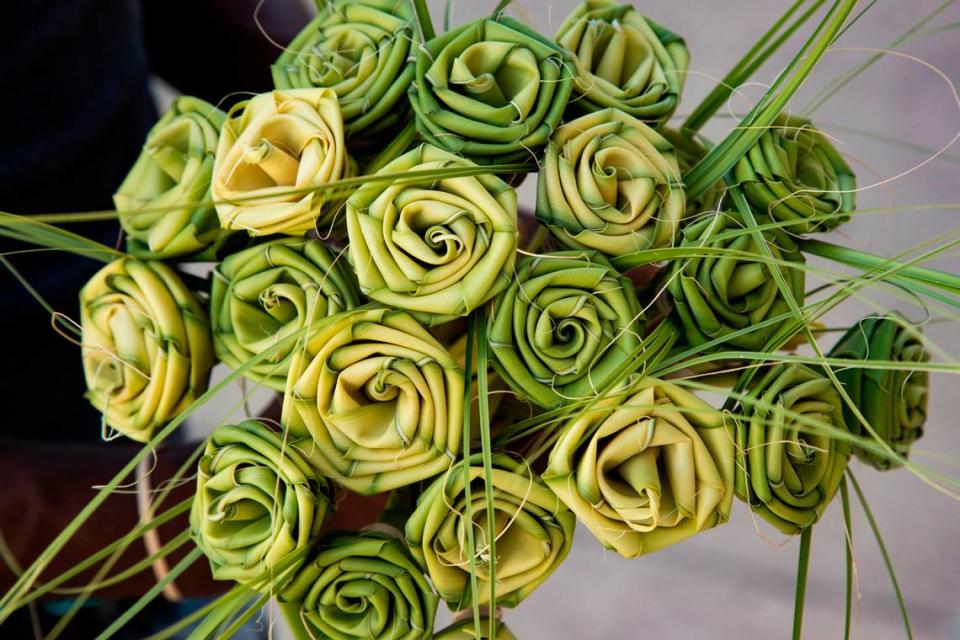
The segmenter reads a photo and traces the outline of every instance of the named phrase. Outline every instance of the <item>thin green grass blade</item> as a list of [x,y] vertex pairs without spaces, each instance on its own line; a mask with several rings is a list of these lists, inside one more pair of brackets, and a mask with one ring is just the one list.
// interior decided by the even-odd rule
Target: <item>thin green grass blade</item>
[[414,13],[416,17],[419,28],[422,42],[426,42],[436,37],[436,33],[432,22],[426,0],[411,0]]
[[733,166],[754,144],[782,111],[813,70],[839,33],[856,4],[856,0],[836,0],[813,34],[783,72],[734,131],[709,151],[705,157],[684,176],[688,198],[696,199],[725,175]]
[[908,640],[912,640],[913,636],[908,613],[896,575],[893,565],[884,543],[877,524],[863,492],[851,469],[848,467],[846,474],[852,485],[866,517],[879,549],[892,583],[900,613]]
[[[477,338],[477,360],[476,365],[479,409],[478,413],[482,455],[485,479],[485,492],[487,515],[487,540],[489,559],[489,608],[495,611],[496,603],[496,567],[497,563],[496,544],[496,519],[494,515],[494,509],[492,453],[490,426],[488,382],[487,374],[488,368],[488,345],[486,327],[486,307],[481,307],[475,314],[475,327]],[[497,619],[495,615],[488,615],[488,638],[496,638]]]
[[262,594],[247,606],[246,610],[233,621],[222,633],[217,636],[218,640],[228,640],[234,637],[247,622],[266,605],[270,598],[270,594]]
[[[870,56],[867,60],[832,80],[802,111],[805,117],[809,117],[813,113],[827,101],[845,87],[854,79],[886,55],[887,54],[878,52]],[[921,34],[921,30],[934,18],[952,5],[957,0],[946,0],[925,15],[905,32],[896,38],[888,45],[887,49],[894,50],[909,42]],[[875,0],[870,5],[874,4]]]
[[474,369],[474,350],[476,343],[476,324],[474,319],[468,323],[467,334],[467,345],[465,357],[464,411],[463,426],[463,475],[465,504],[463,518],[469,556],[469,572],[474,630],[477,638],[482,638],[481,625],[481,614],[478,599],[479,587],[477,573],[477,561],[475,551],[475,541],[473,527],[473,515],[469,464],[465,462],[470,459],[471,435],[472,377],[471,373]]
[[158,581],[136,602],[128,608],[103,632],[95,640],[108,640],[148,604],[161,594],[164,588],[204,555],[199,548],[195,548],[176,565],[170,571],[163,579]]
[[[900,265],[896,260],[879,256],[855,249],[838,245],[815,239],[805,239],[800,242],[801,249],[808,253],[829,259],[849,266],[865,269]],[[956,296],[960,296],[960,275],[955,274],[935,269],[917,266],[906,266],[898,271],[898,278],[907,283],[919,283],[940,289]]]
[[721,80],[718,84],[693,111],[683,123],[682,129],[686,131],[697,132],[726,102],[734,91],[751,77],[755,71],[774,54],[791,35],[814,13],[824,4],[826,0],[816,0],[809,5],[804,12],[791,23],[786,23],[806,4],[808,0],[797,0],[760,38],[751,48]]
[[802,631],[802,624],[811,543],[813,527],[809,526],[803,529],[800,535],[800,543],[795,591],[795,599],[792,636],[792,640],[800,640]]
[[17,215],[4,212],[0,212],[0,236],[39,246],[57,249],[105,262],[109,262],[125,254],[100,243],[76,234],[33,219],[28,216]]
[[199,407],[207,403],[221,391],[233,383],[248,370],[282,349],[288,349],[302,339],[306,330],[302,330],[287,337],[258,354],[230,373],[201,396],[162,429],[107,483],[98,492],[55,538],[41,555],[24,572],[9,591],[0,600],[0,624],[9,615],[7,608],[11,602],[15,602],[25,595],[43,571],[77,531],[118,487],[123,479],[129,476],[140,462],[168,437]]

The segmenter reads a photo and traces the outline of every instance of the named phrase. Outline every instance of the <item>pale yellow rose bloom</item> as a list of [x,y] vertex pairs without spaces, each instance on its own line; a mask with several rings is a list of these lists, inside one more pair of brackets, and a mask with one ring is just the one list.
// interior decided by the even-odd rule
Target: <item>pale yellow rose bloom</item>
[[227,119],[221,133],[215,161],[212,190],[221,226],[228,229],[244,229],[252,236],[279,234],[301,236],[316,228],[334,224],[343,196],[313,189],[347,178],[355,173],[355,164],[345,151],[343,118],[335,94],[331,89],[296,89],[262,94],[236,106]]

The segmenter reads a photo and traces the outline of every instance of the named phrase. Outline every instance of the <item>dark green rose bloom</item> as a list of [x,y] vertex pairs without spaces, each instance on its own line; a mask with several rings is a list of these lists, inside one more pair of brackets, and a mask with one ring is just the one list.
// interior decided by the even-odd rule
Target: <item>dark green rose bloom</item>
[[568,52],[519,22],[501,15],[497,18],[474,21],[430,40],[416,51],[415,79],[410,91],[410,100],[416,113],[417,129],[428,142],[482,164],[506,162],[532,162],[558,124],[569,100],[573,76],[573,64]]
[[559,243],[567,248],[595,250],[613,258],[637,251],[674,245],[685,210],[685,199],[677,157],[669,141],[639,120],[614,108],[588,114],[566,123],[555,131],[547,147],[538,178],[537,217],[548,226]]
[[645,324],[643,315],[631,281],[617,272],[600,254],[571,251],[539,255],[521,260],[511,286],[494,300],[489,320],[488,338],[496,370],[515,392],[543,407],[552,408],[574,400],[593,396],[616,378],[618,369],[628,360],[637,357]]
[[210,191],[215,154],[219,139],[219,133],[226,116],[224,112],[198,98],[181,95],[148,133],[141,154],[114,196],[118,216],[127,238],[128,252],[140,258],[208,257],[229,234],[221,229]]
[[[210,305],[215,349],[218,358],[232,368],[238,368],[254,357],[315,322],[358,306],[360,298],[354,276],[344,256],[335,256],[319,239],[283,238],[251,247],[226,257],[213,273]],[[284,390],[292,354],[298,346],[292,342],[286,348],[274,350],[269,357],[247,370],[246,377],[278,391]]]
[[312,640],[318,638],[329,638],[335,640],[425,640],[431,637],[438,599],[423,574],[401,541],[378,532],[334,532],[321,538],[314,552],[290,583],[277,597],[281,607],[300,623],[299,628],[294,622],[292,630],[295,640]]
[[209,438],[198,468],[197,489],[190,516],[191,533],[198,546],[209,558],[215,579],[245,582],[271,580],[270,571],[275,570],[282,576],[305,559],[304,548],[314,542],[324,521],[332,512],[329,483],[321,476],[317,475],[291,442],[259,421],[247,420],[236,425],[219,427]]
[[[692,346],[700,345],[789,312],[789,307],[769,270],[778,266],[795,300],[802,305],[804,297],[804,259],[793,239],[778,229],[761,231],[774,259],[788,264],[770,265],[750,233],[737,212],[721,212],[701,219],[683,229],[681,246],[723,252],[676,259],[667,277],[667,289],[675,301],[675,311],[681,322],[687,342]],[[784,322],[777,322],[728,339],[720,348],[736,348],[760,350]]]
[[557,32],[556,42],[575,53],[577,75],[574,82],[574,97],[569,106],[580,111],[593,111],[614,107],[655,127],[669,119],[678,105],[689,61],[689,54],[684,42],[680,37],[646,18],[628,4],[619,4],[613,0],[587,0],[570,14]]
[[[491,550],[486,538],[490,519],[495,521],[495,549],[496,605],[513,608],[548,578],[569,552],[575,528],[575,517],[524,461],[518,461],[505,454],[494,454],[493,459],[493,513],[488,512],[485,492],[484,469],[480,454],[459,462],[437,479],[421,494],[414,512],[406,523],[406,540],[416,560],[426,570],[440,597],[455,610],[471,609],[475,598],[480,605],[489,604]],[[471,589],[471,554],[475,560],[478,587],[475,595]],[[466,517],[465,480],[470,483],[471,522]],[[467,548],[466,527],[472,527],[474,532],[474,549]]]
[[753,511],[785,533],[793,534],[815,523],[826,509],[838,489],[850,455],[850,443],[825,429],[846,430],[841,399],[831,381],[821,373],[804,365],[780,363],[757,376],[746,391],[735,412],[734,428],[736,445],[736,493],[739,498],[749,503]]
[[[835,374],[860,412],[880,438],[900,455],[906,457],[913,443],[922,436],[927,414],[928,390],[928,372],[911,370],[908,366],[927,362],[930,357],[924,346],[920,330],[898,313],[894,312],[884,316],[868,316],[850,328],[829,354],[833,358],[846,358],[866,364],[873,360],[904,362],[905,369],[889,370],[862,368],[855,365],[849,368],[834,367]],[[854,451],[860,459],[882,471],[899,465],[880,452],[855,446]],[[845,402],[844,411],[846,422],[851,432],[864,438],[874,440]]]
[[855,209],[854,194],[856,183],[854,174],[826,136],[815,128],[810,121],[782,114],[735,166],[734,175],[736,183],[741,185],[750,204],[760,213],[767,215],[784,224],[785,229],[794,233],[805,233],[830,230],[849,219],[849,213]]
[[409,106],[406,95],[415,71],[407,62],[414,48],[414,28],[412,12],[408,0],[330,0],[317,3],[321,11],[284,50],[272,68],[274,83],[278,89],[288,89],[318,87],[331,89],[335,92],[343,114],[344,128],[349,143],[373,143],[391,137],[395,128],[405,119]]

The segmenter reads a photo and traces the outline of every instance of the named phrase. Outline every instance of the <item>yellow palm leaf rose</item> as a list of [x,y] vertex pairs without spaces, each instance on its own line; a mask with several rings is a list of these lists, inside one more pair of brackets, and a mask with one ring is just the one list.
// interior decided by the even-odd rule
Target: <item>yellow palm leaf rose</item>
[[317,326],[293,356],[280,420],[299,440],[297,445],[320,472],[359,494],[375,494],[428,478],[447,470],[460,450],[465,375],[449,353],[413,318],[402,311],[364,308],[340,314]]
[[196,297],[171,268],[161,262],[142,262],[132,258],[122,258],[109,264],[94,275],[80,292],[83,366],[88,389],[87,396],[93,406],[103,413],[105,424],[135,440],[148,441],[156,429],[179,414],[206,390],[214,358],[208,318]]
[[351,176],[355,171],[354,163],[345,150],[343,119],[334,90],[314,88],[277,91],[259,95],[234,107],[222,128],[214,166],[212,190],[221,226],[228,229],[244,229],[252,236],[275,234],[301,236],[316,228],[333,224],[340,204],[336,195],[315,189]]
[[734,494],[734,444],[723,425],[722,414],[692,394],[671,383],[645,377],[629,387],[608,394],[592,408],[577,415],[565,425],[550,457],[544,480],[601,542],[625,557],[637,557],[663,548],[728,520]]
[[[514,189],[492,174],[402,182],[372,182],[360,188],[347,200],[347,219],[351,256],[362,291],[370,298],[386,305],[408,310],[430,325],[466,315],[507,287],[513,271],[517,242],[517,197]],[[385,166],[381,173],[420,172],[451,167],[470,167],[473,163],[425,143]]]

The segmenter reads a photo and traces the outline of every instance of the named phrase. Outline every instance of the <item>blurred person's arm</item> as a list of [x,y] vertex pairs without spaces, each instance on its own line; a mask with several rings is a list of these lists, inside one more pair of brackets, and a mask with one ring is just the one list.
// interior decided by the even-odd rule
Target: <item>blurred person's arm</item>
[[[105,484],[139,451],[140,446],[115,443],[71,444],[0,441],[0,467],[3,471],[4,488],[0,493],[0,534],[22,570],[30,565],[98,492],[95,487]],[[80,528],[42,576],[39,584],[64,572],[129,532],[140,521],[132,476],[126,481],[124,490],[111,495],[84,526]],[[376,520],[385,500],[384,495],[368,498],[348,494],[325,529],[357,529]],[[212,595],[226,591],[233,582],[212,580],[207,560],[201,558],[175,580],[176,587],[186,597]],[[197,444],[163,446],[149,480],[155,493],[195,451]],[[148,568],[124,582],[97,592],[98,597],[125,598],[140,596],[156,582],[153,572]],[[192,495],[195,488],[191,467],[185,481],[177,487],[156,511],[157,516]],[[144,541],[136,538],[108,575],[113,575],[147,557]],[[160,543],[166,544],[188,528],[188,511],[158,528]],[[0,594],[9,589],[16,578],[7,566],[0,562]],[[167,558],[167,566],[172,567],[195,546],[188,542]],[[94,577],[99,565],[68,582],[66,586],[83,586]]]

